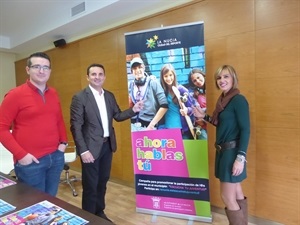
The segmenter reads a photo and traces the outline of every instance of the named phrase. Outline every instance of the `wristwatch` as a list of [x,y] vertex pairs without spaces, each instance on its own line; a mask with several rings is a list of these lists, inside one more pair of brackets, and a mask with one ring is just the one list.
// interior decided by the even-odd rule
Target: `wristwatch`
[[63,145],[68,146],[68,143],[66,142],[61,142],[58,144],[65,144]]
[[240,155],[238,154],[235,160],[238,162],[242,163],[247,162],[246,158],[244,157],[246,156]]
[[244,159],[240,157],[236,157],[236,161],[242,163],[244,162]]

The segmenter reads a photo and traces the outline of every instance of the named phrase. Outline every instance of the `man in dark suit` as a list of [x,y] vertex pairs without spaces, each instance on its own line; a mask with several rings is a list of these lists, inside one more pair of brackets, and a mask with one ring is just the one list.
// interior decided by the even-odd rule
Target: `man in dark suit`
[[104,65],[99,64],[91,64],[87,69],[87,79],[89,82],[89,86],[73,96],[70,109],[71,115],[71,130],[75,143],[78,155],[80,156],[82,167],[82,185],[83,189],[82,204],[82,209],[92,213],[110,221],[104,213],[105,205],[105,196],[107,184],[110,175],[113,151],[116,152],[116,138],[113,123],[113,118],[117,121],[122,121],[130,118],[142,109],[143,105],[142,101],[136,103],[133,107],[123,111],[120,110],[113,93],[103,89],[102,87],[106,78]]

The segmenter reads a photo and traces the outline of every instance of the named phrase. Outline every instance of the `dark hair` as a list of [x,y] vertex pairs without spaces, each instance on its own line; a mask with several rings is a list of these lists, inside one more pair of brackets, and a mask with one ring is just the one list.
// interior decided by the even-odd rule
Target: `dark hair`
[[170,71],[172,72],[174,76],[174,80],[172,85],[176,87],[177,87],[177,78],[176,73],[174,67],[170,64],[166,64],[161,68],[160,73],[160,83],[164,90],[166,96],[167,96],[169,91],[173,97],[172,96],[172,101],[177,104],[178,104],[178,100],[174,93],[172,87],[170,90],[167,85],[163,78],[165,74],[166,74]]
[[163,66],[160,71],[160,81],[161,85],[165,91],[166,89],[167,91],[168,87],[165,82],[163,78],[164,75],[170,71],[173,73],[174,77],[173,85],[176,86],[177,86],[177,78],[176,73],[174,67],[170,64],[167,64],[163,65]]
[[30,67],[32,65],[31,58],[34,58],[35,57],[47,59],[49,62],[51,67],[51,62],[50,58],[46,53],[42,52],[37,52],[32,54],[28,57],[27,62],[27,66]]
[[192,85],[190,86],[195,88],[195,89],[199,91],[198,88],[199,90],[199,87],[196,87],[192,80],[192,78],[191,78],[193,74],[197,73],[201,74],[204,78],[204,83],[202,87],[200,89],[202,90],[205,95],[206,91],[206,76],[202,70],[197,68],[193,68],[195,69],[192,69],[188,76],[188,80],[190,85]]
[[99,67],[103,69],[105,75],[105,69],[103,65],[101,64],[94,63],[90,65],[89,65],[87,69],[87,75],[89,75],[89,71],[91,67]]

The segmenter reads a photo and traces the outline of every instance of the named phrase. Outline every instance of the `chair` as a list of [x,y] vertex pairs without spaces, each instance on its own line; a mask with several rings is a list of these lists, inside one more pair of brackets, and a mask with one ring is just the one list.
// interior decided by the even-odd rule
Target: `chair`
[[[80,181],[81,179],[81,178],[74,176],[71,177],[69,173],[69,169],[70,169],[69,163],[73,162],[76,160],[77,156],[76,150],[76,146],[68,146],[65,153],[64,154],[65,161],[64,168],[65,174],[65,178],[60,180],[60,183],[67,183],[70,187],[72,191],[74,197],[78,196],[78,194],[75,189],[73,185],[73,182]],[[71,149],[72,149],[72,151],[68,151]]]
[[8,151],[0,142],[0,172],[1,172],[7,175],[12,175],[12,173],[14,169],[14,165],[13,156],[10,151]]

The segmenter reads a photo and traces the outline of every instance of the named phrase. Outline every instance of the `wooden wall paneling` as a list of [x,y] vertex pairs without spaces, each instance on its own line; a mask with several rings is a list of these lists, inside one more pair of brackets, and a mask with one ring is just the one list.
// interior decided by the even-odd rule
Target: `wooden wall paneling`
[[253,32],[241,33],[243,34],[232,35],[221,38],[206,40],[205,44],[206,52],[206,67],[207,71],[208,81],[214,84],[214,79],[213,77],[214,73],[219,66],[226,64],[232,65],[236,70],[238,74],[239,80],[241,80],[254,77],[255,65],[254,61],[255,57],[255,40]]
[[[256,184],[260,191],[257,195],[256,210],[255,215],[265,218],[269,218],[287,224],[299,224],[299,192],[295,191],[299,186],[299,111],[299,23],[291,23],[286,25],[282,25],[257,31],[256,34],[256,44],[257,104],[257,140],[257,177]],[[290,1],[284,2],[280,1],[280,4],[289,5],[289,10],[284,13],[281,11],[287,7],[280,8],[272,6],[272,12],[278,16],[278,12],[283,13],[280,17],[285,19],[298,15],[299,20],[299,1],[297,11],[291,12],[291,3],[294,7],[295,1]],[[284,216],[280,216],[280,209],[284,206]],[[257,20],[258,24],[267,26],[262,20]],[[295,159],[296,163],[289,162],[290,158]],[[271,194],[265,195],[266,189]],[[265,14],[270,15],[267,9]],[[276,21],[275,17],[269,16]],[[278,0],[275,4],[279,4]]]
[[80,49],[81,53],[80,58],[82,63],[83,62],[86,66],[86,67],[92,63],[101,63],[105,65],[102,61],[107,61],[109,56],[110,58],[114,52],[114,48],[115,46],[110,44],[112,40],[111,32],[107,31],[97,35],[90,36],[85,38],[80,41]]
[[[254,79],[255,63],[254,64],[255,54],[254,50],[255,44],[255,36],[254,32],[248,32],[239,34],[227,36],[222,38],[207,40],[206,43],[206,65],[207,71],[206,75],[207,79],[207,83],[211,83],[215,90],[214,73],[219,66],[226,64],[232,65],[237,71],[239,80],[241,81],[244,79]],[[209,92],[212,90],[208,90]]]
[[59,48],[52,51],[48,53],[51,59],[51,63],[52,67],[51,76],[48,83],[51,86],[55,87],[60,97],[64,118],[66,125],[67,130],[69,139],[72,140],[72,136],[70,130],[70,108],[71,100],[74,94],[80,90],[81,84],[78,72],[78,65],[80,65],[79,57],[73,57],[79,54],[78,44],[71,44],[66,46],[63,48]]
[[28,75],[25,68],[26,67],[26,63],[27,59],[22,59],[24,60],[19,60],[15,62],[15,66],[16,80],[16,86],[18,86],[26,82],[27,78],[28,80]]
[[280,26],[256,31],[256,66],[256,76],[259,78],[268,78],[272,79],[275,77],[282,77],[299,76],[299,23],[293,23],[288,25]]
[[[216,87],[214,79],[214,74],[216,70],[218,67],[226,62],[224,61],[227,55],[226,49],[226,38],[222,37],[222,38],[209,39],[205,40],[205,44],[206,70],[206,81],[207,89],[208,94],[210,93],[214,94],[218,94]],[[208,107],[209,112],[214,109],[215,103],[212,102],[212,99],[208,99],[207,102],[209,106]],[[210,109],[209,110],[210,103],[212,108]]]
[[[299,77],[276,77],[272,78],[257,79],[256,86],[256,105],[257,109],[256,114],[257,122],[256,169],[257,173],[256,186],[258,190],[256,200],[256,210],[255,214],[260,217],[272,219],[287,224],[299,224],[296,219],[299,214],[299,192],[294,191],[299,188],[299,100]],[[284,217],[279,215],[284,206]],[[268,189],[269,195],[265,194]]]
[[300,22],[299,11],[299,0],[287,0],[289,1],[281,0],[275,0],[277,1],[269,0],[256,0],[255,3],[255,17],[256,29],[259,30],[274,27],[276,27],[292,23]]
[[259,217],[291,225],[299,224],[299,147],[294,147],[299,145],[299,129],[278,127],[277,129],[263,127],[261,128],[257,128],[257,145],[256,178],[256,202],[255,215]]
[[[202,4],[205,7],[201,7],[201,3],[195,7],[195,13],[200,19],[204,18],[203,19],[205,26],[205,39],[210,39],[248,32],[254,30],[254,3],[252,0],[248,1],[234,1],[230,0],[220,1],[215,0],[211,1],[206,1]],[[204,15],[203,17],[200,15]]]
[[252,30],[251,32],[246,32],[234,35],[231,35],[226,38],[226,59],[223,58],[223,64],[227,64],[231,65],[235,68],[238,75],[239,82],[247,79],[254,79],[255,65],[255,34]]
[[272,78],[274,79],[266,78],[262,79],[257,79],[256,86],[256,111],[257,127],[262,128],[273,128],[277,129],[286,128],[299,129],[299,77],[282,77],[280,78]]
[[106,74],[106,80],[104,84],[105,88],[109,89],[113,88],[113,84],[117,79],[113,76],[114,72],[114,61],[116,57],[115,45],[114,38],[111,32],[107,32],[100,35],[94,36],[84,39],[80,43],[80,59],[83,67],[82,71],[84,72],[85,76],[82,76],[82,88],[85,88],[88,84],[87,80],[86,82],[86,70],[89,65],[93,63],[98,63],[102,64],[105,68]]

